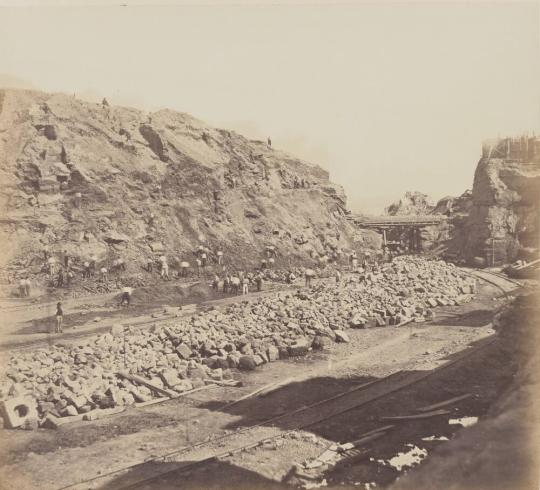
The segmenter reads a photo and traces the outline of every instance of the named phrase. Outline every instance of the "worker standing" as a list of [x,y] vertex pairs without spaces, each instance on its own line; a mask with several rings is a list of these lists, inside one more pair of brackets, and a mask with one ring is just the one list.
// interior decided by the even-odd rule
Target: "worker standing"
[[223,253],[221,249],[220,248],[217,252],[217,257],[218,265],[222,265],[223,261]]
[[25,279],[25,296],[28,297],[30,296],[31,281],[30,280],[27,276]]
[[24,278],[21,278],[19,282],[19,296],[21,297],[25,297],[26,295],[26,282]]
[[261,264],[261,269],[266,269],[267,267],[267,263],[266,259],[262,259]]
[[63,333],[63,327],[62,329],[63,321],[63,312],[61,302],[58,302],[57,304],[55,316],[56,323],[55,328],[55,333]]
[[90,276],[90,262],[86,261],[83,264],[83,278],[89,278]]
[[242,280],[242,293],[243,295],[247,295],[249,291],[249,279],[246,275]]
[[214,277],[212,283],[212,287],[216,292],[218,291],[219,283],[219,276],[216,274],[214,274]]
[[202,262],[200,258],[196,258],[197,272],[198,277],[200,277],[201,269]]
[[90,272],[93,277],[97,267],[97,258],[95,254],[92,254],[90,257]]
[[310,288],[311,286],[311,280],[315,275],[315,271],[314,271],[311,269],[306,269],[304,274],[305,276],[305,287]]
[[201,259],[203,269],[207,264],[207,254],[205,250],[203,250],[201,254]]
[[255,281],[258,293],[259,292],[262,290],[262,284],[263,280],[262,275],[260,272],[256,274]]
[[64,279],[64,275],[62,267],[61,269],[60,267],[58,272],[57,279],[57,287],[63,287]]
[[161,277],[165,280],[170,280],[169,273],[169,267],[167,261],[163,261],[161,267]]
[[74,278],[74,275],[71,269],[68,268],[66,272],[66,286],[69,287],[70,287],[72,279]]
[[47,261],[48,265],[49,274],[51,278],[52,279],[56,271],[56,262],[55,258],[51,256],[52,257],[49,257]]
[[108,273],[107,268],[103,267],[100,270],[100,278],[102,282],[106,282],[107,281]]
[[133,288],[129,287],[124,287],[122,290],[121,302],[120,300],[119,306],[126,304],[126,306],[129,306],[131,301],[131,296],[133,292]]
[[180,264],[181,273],[181,277],[187,277],[188,267],[189,269],[189,263],[185,261],[182,261]]

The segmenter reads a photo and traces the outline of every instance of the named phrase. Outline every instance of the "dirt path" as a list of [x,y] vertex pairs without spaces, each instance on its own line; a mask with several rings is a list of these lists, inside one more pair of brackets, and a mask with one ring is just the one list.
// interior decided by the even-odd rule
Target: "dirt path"
[[[77,341],[82,338],[106,331],[116,324],[141,328],[157,322],[171,320],[178,317],[191,315],[195,312],[205,308],[218,307],[237,302],[240,300],[251,301],[260,297],[300,286],[277,283],[268,284],[262,292],[250,292],[247,296],[229,295],[214,292],[208,285],[197,282],[180,285],[174,284],[170,285],[176,292],[179,287],[186,291],[175,295],[169,292],[165,294],[163,300],[149,303],[135,300],[129,308],[120,308],[115,300],[119,293],[73,299],[68,305],[63,303],[64,315],[64,334],[52,334],[56,302],[37,305],[27,311],[23,308],[1,314],[2,333],[0,340],[0,350],[22,347],[31,348],[50,345],[59,341]],[[197,301],[201,296],[210,300]],[[196,295],[192,290],[196,288]]]
[[[3,465],[0,476],[18,474],[39,483],[40,488],[56,488],[104,475],[207,439],[216,437],[322,399],[351,386],[401,370],[416,371],[432,369],[442,363],[448,356],[493,333],[488,323],[494,303],[493,298],[501,293],[495,286],[483,285],[474,301],[460,307],[437,309],[441,316],[434,324],[412,324],[398,328],[391,327],[349,331],[351,342],[347,344],[333,344],[325,352],[265,365],[249,375],[237,374],[246,384],[241,388],[216,388],[141,409],[131,409],[117,416],[93,422],[74,423],[54,431],[40,429],[34,432],[4,431],[6,444],[11,450],[0,455]],[[223,408],[227,403],[263,386],[293,377],[271,395],[235,404],[229,409]],[[284,429],[279,428],[263,426],[259,429],[261,437]],[[118,488],[123,476],[113,475],[109,483]],[[255,482],[265,473],[261,464]],[[316,451],[309,442],[305,454]],[[315,446],[318,452],[321,448],[318,442]]]

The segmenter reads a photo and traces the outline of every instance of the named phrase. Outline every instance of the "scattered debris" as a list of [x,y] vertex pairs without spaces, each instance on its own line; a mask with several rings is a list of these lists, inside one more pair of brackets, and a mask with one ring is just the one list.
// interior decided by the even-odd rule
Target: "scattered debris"
[[422,441],[448,441],[449,439],[445,436],[439,436],[431,435],[433,436],[424,437],[423,436]]
[[478,421],[478,417],[471,416],[469,417],[464,417],[456,419],[450,419],[448,423],[451,425],[460,425],[463,427],[469,427],[476,424]]
[[[384,466],[391,466],[399,472],[406,468],[410,468],[420,463],[427,457],[428,453],[426,449],[420,448],[415,445],[408,444],[405,446],[410,448],[409,450],[404,452],[400,452],[395,456],[386,461],[384,460],[378,460],[376,461]],[[373,457],[369,459],[373,461]]]

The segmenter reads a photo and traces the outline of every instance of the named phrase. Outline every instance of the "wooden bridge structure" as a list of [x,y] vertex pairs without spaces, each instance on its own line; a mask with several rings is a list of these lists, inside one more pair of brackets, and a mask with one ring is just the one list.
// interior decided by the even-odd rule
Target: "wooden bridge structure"
[[413,215],[395,216],[387,215],[377,216],[355,215],[351,214],[346,218],[360,228],[374,229],[383,235],[383,243],[385,246],[390,244],[387,234],[391,234],[399,237],[398,243],[408,246],[411,251],[421,251],[421,230],[426,227],[439,225],[446,220],[446,216],[442,215]]

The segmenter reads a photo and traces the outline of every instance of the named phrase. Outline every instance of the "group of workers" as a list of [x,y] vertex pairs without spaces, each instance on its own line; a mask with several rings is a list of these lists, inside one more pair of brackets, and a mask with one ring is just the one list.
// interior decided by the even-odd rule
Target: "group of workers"
[[222,289],[223,293],[239,294],[246,295],[249,293],[249,289],[251,285],[255,285],[258,292],[262,291],[263,280],[263,276],[260,271],[244,273],[244,270],[230,274],[230,273],[225,274],[222,280],[220,278],[218,274],[215,274],[212,283],[212,287],[216,292],[219,291],[220,282],[222,285]]
[[[202,270],[203,272],[210,262],[209,256],[213,255],[214,263],[218,265],[223,265],[223,251],[219,248],[214,255],[209,248],[200,245],[194,253],[195,257],[195,262],[197,275],[200,276]],[[168,260],[165,255],[161,255],[157,261],[158,263],[158,270],[162,279],[165,280],[170,280],[170,269]],[[178,275],[180,277],[188,277],[191,267],[190,262],[183,260],[178,263],[179,268]],[[146,270],[152,273],[155,262],[154,259],[150,259],[147,264]]]

